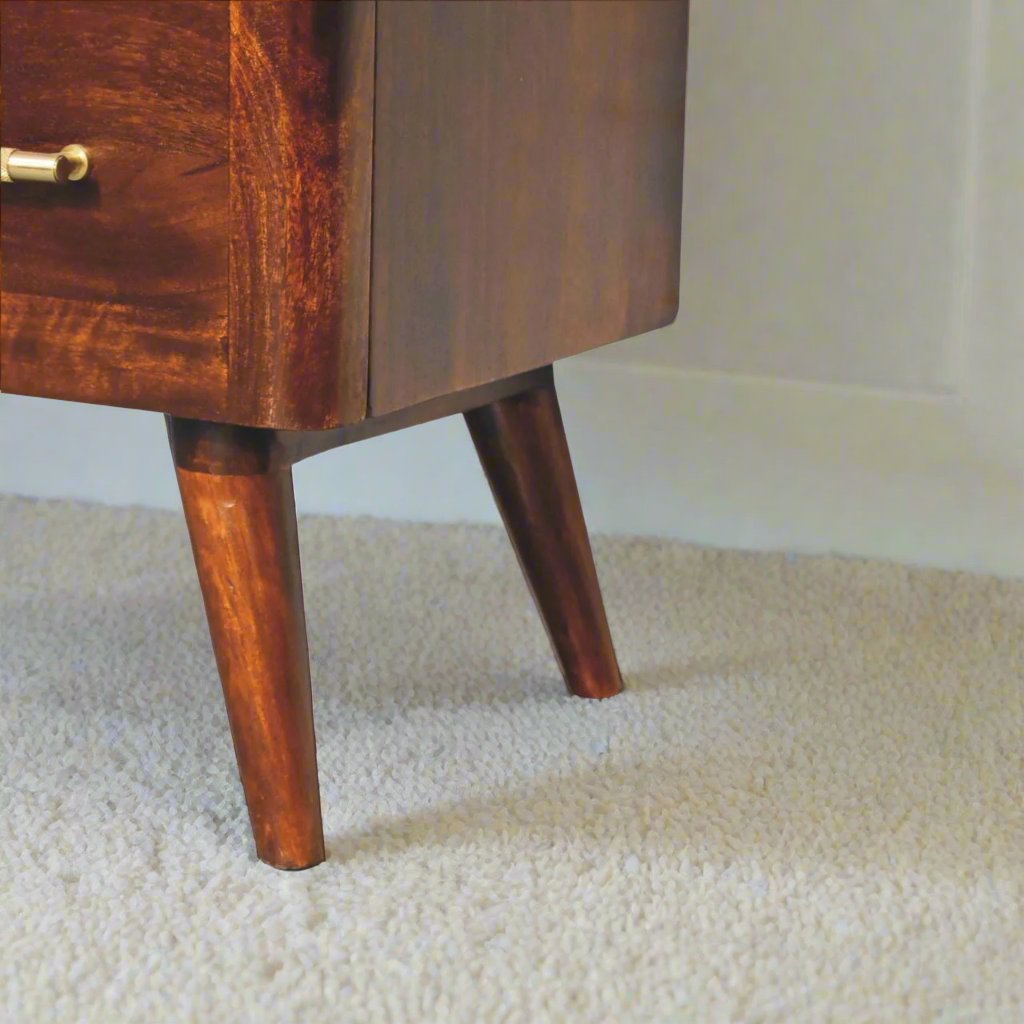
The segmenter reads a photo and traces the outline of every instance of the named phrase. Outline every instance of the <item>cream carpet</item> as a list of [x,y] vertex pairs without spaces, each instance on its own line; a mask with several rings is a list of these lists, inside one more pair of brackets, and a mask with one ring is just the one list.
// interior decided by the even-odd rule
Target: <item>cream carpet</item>
[[8,1021],[255,1022],[1024,1021],[1024,583],[859,561],[704,550],[672,542],[600,538],[595,548],[629,693],[601,704],[567,698],[510,550],[500,529],[311,519],[301,526],[329,863],[307,873],[278,873],[255,862],[184,525],[174,514],[0,499],[0,1011]]

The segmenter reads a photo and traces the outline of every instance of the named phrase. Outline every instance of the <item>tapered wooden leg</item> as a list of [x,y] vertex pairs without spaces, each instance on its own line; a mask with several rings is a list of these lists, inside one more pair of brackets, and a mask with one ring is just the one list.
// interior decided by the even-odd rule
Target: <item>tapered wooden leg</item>
[[595,698],[611,697],[622,690],[621,676],[611,638],[552,377],[539,386],[466,413],[465,419],[507,530],[547,630],[569,690],[577,696]]
[[196,422],[169,420],[172,452],[223,689],[237,760],[259,858],[277,868],[306,869],[324,860],[324,853],[297,532],[290,465],[275,463],[269,445],[261,447],[260,439],[273,434],[201,423],[200,445],[190,445],[197,433]]

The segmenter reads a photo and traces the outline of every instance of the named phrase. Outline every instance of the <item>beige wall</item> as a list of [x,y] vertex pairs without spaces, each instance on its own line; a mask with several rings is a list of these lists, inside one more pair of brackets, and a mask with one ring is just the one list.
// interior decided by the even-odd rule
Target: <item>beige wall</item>
[[[589,519],[595,529],[670,535],[713,544],[848,552],[1024,575],[1024,59],[1024,4],[1019,0],[693,0],[680,318],[673,327],[562,364],[558,379]],[[174,506],[176,499],[159,417],[6,397],[0,400],[0,490]],[[457,419],[370,442],[302,464],[296,474],[300,508],[435,519],[495,517],[464,431]]]
[[632,358],[655,365],[937,393],[955,386],[954,352],[961,341],[966,254],[965,191],[970,172],[971,6],[967,0],[696,0],[692,11],[681,311],[677,328],[632,349]]

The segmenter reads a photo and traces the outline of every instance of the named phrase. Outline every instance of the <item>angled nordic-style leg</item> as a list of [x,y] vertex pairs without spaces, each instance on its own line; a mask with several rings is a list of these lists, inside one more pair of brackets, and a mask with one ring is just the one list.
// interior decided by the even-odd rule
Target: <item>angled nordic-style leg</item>
[[549,367],[497,381],[414,409],[332,430],[305,432],[244,427],[173,417],[167,418],[170,443],[223,690],[239,769],[259,858],[278,868],[309,868],[324,859],[309,670],[291,469],[292,463],[337,446],[468,408],[464,416],[571,693],[599,699],[617,694],[622,687]]
[[599,698],[616,695],[623,687],[609,629],[551,373],[545,380],[529,389],[465,413],[465,419],[510,538],[545,625],[569,690],[577,696]]
[[176,471],[228,713],[237,760],[259,858],[277,868],[302,869],[320,863],[324,857],[308,659],[291,470],[289,463],[276,457],[274,432],[167,418]]

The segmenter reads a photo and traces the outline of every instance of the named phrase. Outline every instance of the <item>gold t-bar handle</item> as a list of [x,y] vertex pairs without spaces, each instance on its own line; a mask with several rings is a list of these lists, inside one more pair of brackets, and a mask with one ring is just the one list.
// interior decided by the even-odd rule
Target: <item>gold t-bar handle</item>
[[39,153],[0,146],[0,183],[28,181],[63,184],[84,179],[88,175],[90,167],[89,155],[82,145],[74,144],[65,147],[58,153]]

